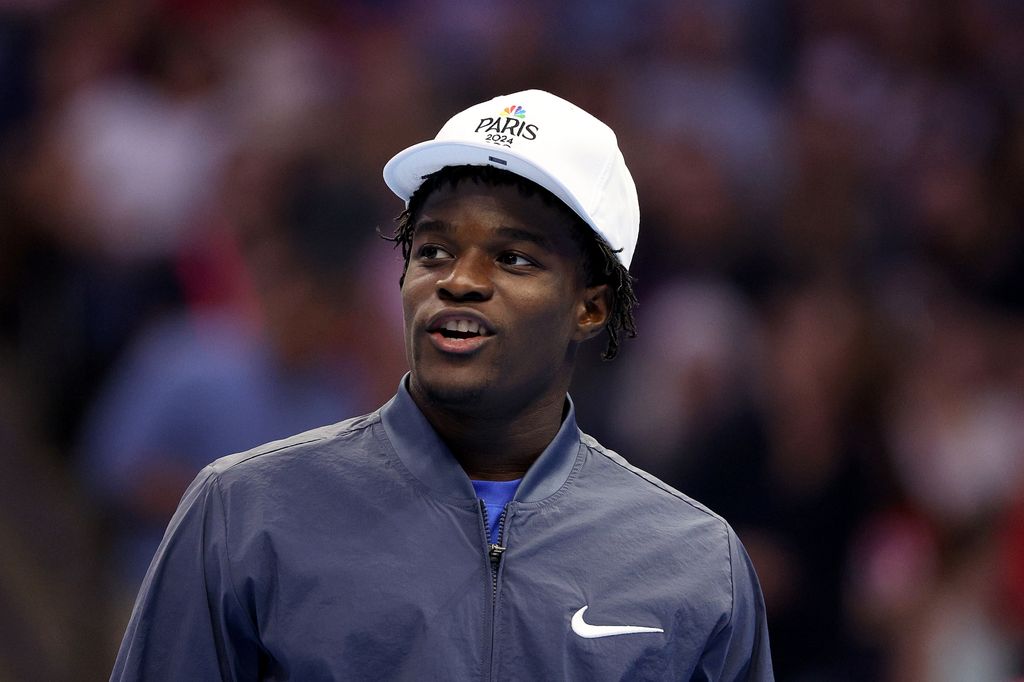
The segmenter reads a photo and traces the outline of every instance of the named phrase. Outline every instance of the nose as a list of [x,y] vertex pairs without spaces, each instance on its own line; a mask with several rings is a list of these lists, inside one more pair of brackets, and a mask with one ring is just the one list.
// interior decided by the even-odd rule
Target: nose
[[490,263],[486,254],[476,253],[471,250],[463,253],[453,261],[451,266],[437,282],[438,295],[443,299],[450,300],[486,300],[490,298],[493,292],[493,285],[490,275]]

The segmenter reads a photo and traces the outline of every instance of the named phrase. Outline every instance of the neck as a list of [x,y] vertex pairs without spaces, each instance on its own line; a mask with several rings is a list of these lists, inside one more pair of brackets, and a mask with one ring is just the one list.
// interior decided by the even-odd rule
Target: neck
[[521,478],[556,435],[561,425],[565,397],[563,392],[557,397],[535,402],[516,414],[480,415],[438,406],[411,391],[411,395],[424,415],[471,479],[500,481]]

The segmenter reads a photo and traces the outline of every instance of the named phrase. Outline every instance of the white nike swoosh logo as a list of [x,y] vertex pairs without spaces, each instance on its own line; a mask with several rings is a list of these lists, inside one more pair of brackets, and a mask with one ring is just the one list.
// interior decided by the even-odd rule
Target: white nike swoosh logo
[[571,621],[571,626],[574,633],[583,638],[597,638],[627,634],[650,633],[661,633],[665,631],[659,628],[629,625],[592,625],[585,622],[583,615],[588,608],[586,604],[574,614]]

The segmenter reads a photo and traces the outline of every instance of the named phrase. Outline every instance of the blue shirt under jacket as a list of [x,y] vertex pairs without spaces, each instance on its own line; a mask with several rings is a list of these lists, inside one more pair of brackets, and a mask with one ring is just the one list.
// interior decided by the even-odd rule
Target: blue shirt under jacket
[[487,513],[485,519],[489,542],[493,544],[499,544],[501,527],[500,521],[506,506],[513,498],[521,479],[507,481],[472,480],[472,485],[477,496],[484,504]]
[[577,429],[571,401],[559,433],[525,475],[505,513],[502,553],[490,552],[481,507],[470,480],[415,405],[403,384],[396,396],[377,412],[220,459],[204,469],[187,490],[146,575],[112,673],[111,680],[758,680],[772,680],[763,601],[751,563],[734,532],[721,517],[623,460]]

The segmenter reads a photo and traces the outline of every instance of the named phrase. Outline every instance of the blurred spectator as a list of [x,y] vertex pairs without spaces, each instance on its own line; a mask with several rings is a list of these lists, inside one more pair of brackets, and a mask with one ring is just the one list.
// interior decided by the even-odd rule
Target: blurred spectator
[[192,215],[210,200],[210,192],[230,142],[216,106],[217,76],[212,62],[189,33],[158,22],[138,37],[132,70],[109,75],[79,90],[67,103],[56,124],[55,141],[67,164],[68,184],[60,189],[68,195],[69,212],[73,212],[79,239],[104,255],[119,260],[143,260],[172,254],[186,238]]
[[[896,470],[910,502],[928,522],[936,542],[935,569],[928,582],[927,599],[915,615],[915,635],[897,652],[896,665],[912,666],[927,680],[979,679],[984,680],[1008,679],[1019,672],[1022,661],[1014,646],[1013,631],[1004,627],[1009,613],[1000,613],[1000,551],[996,520],[1015,504],[1024,483],[1024,393],[1012,370],[1019,358],[1005,356],[998,335],[1001,325],[969,304],[952,296],[929,309],[930,324],[922,332],[914,356],[901,366],[888,426]],[[892,608],[876,601],[876,608]]]
[[[619,366],[621,388],[613,402],[612,423],[617,433],[612,438],[633,444],[639,466],[675,482],[685,490],[691,473],[724,458],[747,458],[756,438],[749,434],[753,395],[753,373],[762,351],[755,314],[746,301],[721,282],[677,280],[665,284],[644,304],[639,319],[643,332]],[[720,451],[722,447],[739,450],[731,457]]]
[[[231,189],[248,193],[227,203],[239,208],[237,234],[256,317],[240,301],[228,299],[165,318],[151,325],[113,371],[84,427],[81,459],[86,479],[117,531],[113,554],[117,593],[133,596],[165,527],[185,487],[204,465],[219,457],[364,412],[371,401],[372,372],[361,363],[362,345],[373,335],[385,334],[388,328],[353,295],[375,221],[372,204],[327,161],[302,154],[257,176],[267,184],[233,183]],[[207,301],[219,298],[207,290]]]
[[[748,482],[750,492],[731,503],[756,532],[753,537],[781,569],[774,618],[777,625],[772,635],[784,645],[778,661],[793,679],[871,679],[871,661],[861,658],[843,618],[842,589],[850,542],[866,509],[875,501],[881,481],[870,458],[880,445],[863,398],[872,390],[879,366],[865,308],[851,290],[828,281],[812,282],[783,295],[769,308],[768,347],[760,399],[765,415],[766,451],[763,459],[734,463],[732,470]],[[719,480],[719,498],[727,495],[727,477]]]
[[178,302],[179,292],[168,262],[214,170],[218,147],[207,99],[211,88],[209,62],[191,52],[187,38],[153,21],[145,3],[98,3],[95,7],[71,6],[62,9],[38,31],[44,37],[28,65],[38,65],[34,118],[1,146],[8,149],[1,192],[10,198],[4,224],[10,231],[15,252],[5,278],[12,287],[2,293],[4,341],[15,349],[26,386],[40,388],[28,394],[45,422],[45,435],[64,451],[98,380],[129,339],[155,311]]
[[993,324],[969,309],[958,310],[956,301],[946,301],[932,313],[932,323],[916,346],[915,353],[900,367],[898,384],[893,392],[888,433],[896,468],[905,489],[914,502],[942,528],[968,527],[1011,503],[1024,481],[1024,394],[1008,373],[1007,359],[1000,357]]

